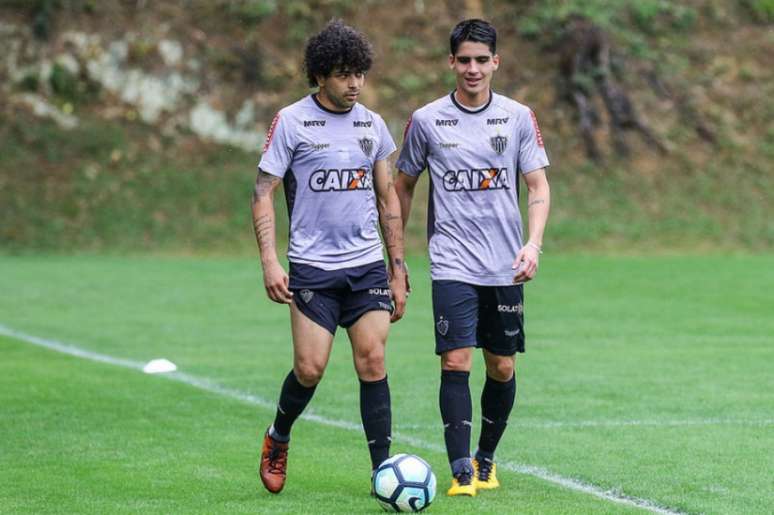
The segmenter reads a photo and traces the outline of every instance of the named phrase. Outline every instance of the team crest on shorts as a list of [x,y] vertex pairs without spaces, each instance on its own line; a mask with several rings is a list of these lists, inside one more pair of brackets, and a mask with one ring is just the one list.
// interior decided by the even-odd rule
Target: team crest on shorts
[[374,140],[369,138],[364,137],[364,138],[358,140],[361,149],[367,157],[370,157],[372,153],[374,144]]
[[444,336],[447,334],[449,327],[449,322],[441,316],[436,325],[436,326],[438,333]]
[[490,138],[490,143],[493,150],[500,156],[505,150],[507,146],[507,137],[499,135]]
[[313,297],[315,293],[308,289],[304,289],[299,292],[301,297],[304,302],[308,304]]

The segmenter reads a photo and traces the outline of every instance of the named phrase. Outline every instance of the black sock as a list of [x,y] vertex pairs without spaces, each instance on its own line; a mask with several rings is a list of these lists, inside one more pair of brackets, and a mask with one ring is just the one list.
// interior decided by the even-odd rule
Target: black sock
[[493,459],[495,450],[506,428],[509,415],[514,405],[516,390],[515,373],[510,380],[505,382],[499,382],[487,376],[481,398],[482,420],[481,433],[478,446],[477,457]]
[[471,421],[472,417],[472,405],[469,386],[469,372],[442,370],[439,400],[441,414],[444,427],[444,435],[448,457],[450,464],[462,458],[470,458]]
[[391,404],[389,387],[386,375],[384,379],[373,381],[360,380],[360,402],[361,418],[365,432],[372,464],[372,469],[376,469],[381,463],[389,457],[389,451],[391,440]]
[[284,381],[280,395],[273,427],[272,436],[279,440],[288,440],[292,425],[305,408],[311,399],[317,386],[306,387],[299,382],[293,370],[291,370]]

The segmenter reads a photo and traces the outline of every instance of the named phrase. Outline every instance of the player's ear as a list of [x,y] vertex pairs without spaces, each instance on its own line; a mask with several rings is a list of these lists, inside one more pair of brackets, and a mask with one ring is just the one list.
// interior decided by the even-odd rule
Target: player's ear
[[448,61],[450,69],[454,67],[455,60],[455,56],[453,54],[449,54]]
[[324,87],[325,85],[325,83],[326,77],[321,75],[317,75],[315,76],[317,83],[318,87]]
[[499,54],[494,54],[492,60],[494,66],[494,70],[497,70],[499,66],[500,62]]

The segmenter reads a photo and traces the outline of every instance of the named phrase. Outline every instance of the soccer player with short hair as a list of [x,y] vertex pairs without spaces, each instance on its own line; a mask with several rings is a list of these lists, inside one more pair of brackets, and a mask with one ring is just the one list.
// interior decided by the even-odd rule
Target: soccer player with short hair
[[[401,318],[405,308],[407,277],[405,267],[400,207],[387,158],[396,148],[382,117],[356,102],[373,59],[372,47],[364,35],[336,19],[308,41],[305,51],[304,64],[310,86],[318,91],[279,111],[271,124],[260,163],[252,204],[254,227],[261,256],[264,285],[270,300],[289,305],[293,344],[293,367],[282,386],[275,418],[264,437],[259,474],[264,485],[272,494],[281,491],[285,483],[291,426],[310,401],[326,367],[338,325],[347,330],[360,383],[360,409],[373,469],[388,457],[391,437],[391,403],[384,361],[385,345],[390,323]],[[272,195],[282,181],[291,225],[288,250],[289,274],[280,265],[275,246],[275,215]],[[385,266],[377,224],[380,224],[389,259],[389,273]]]
[[[406,128],[403,147],[396,165],[400,172],[396,184],[404,222],[408,219],[416,181],[427,167],[430,181],[428,231],[436,346],[441,363],[440,407],[447,450],[453,476],[449,495],[476,495],[476,490],[498,487],[494,454],[515,401],[515,353],[524,352],[523,283],[535,277],[551,198],[544,168],[549,164],[535,116],[528,107],[490,90],[490,82],[499,65],[495,28],[484,20],[472,19],[461,22],[451,31],[449,65],[456,78],[456,90],[415,111]],[[472,408],[469,379],[474,346],[482,348],[486,367],[486,378],[481,397],[482,424],[478,448],[472,460],[470,453]],[[518,201],[520,175],[528,190],[529,239],[524,243]]]

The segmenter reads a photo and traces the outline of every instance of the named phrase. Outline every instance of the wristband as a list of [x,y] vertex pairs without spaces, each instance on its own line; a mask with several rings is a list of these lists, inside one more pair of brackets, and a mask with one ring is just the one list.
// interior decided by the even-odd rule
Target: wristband
[[529,246],[533,247],[534,249],[538,251],[539,254],[543,254],[542,248],[536,244],[530,241],[528,241],[526,245]]

